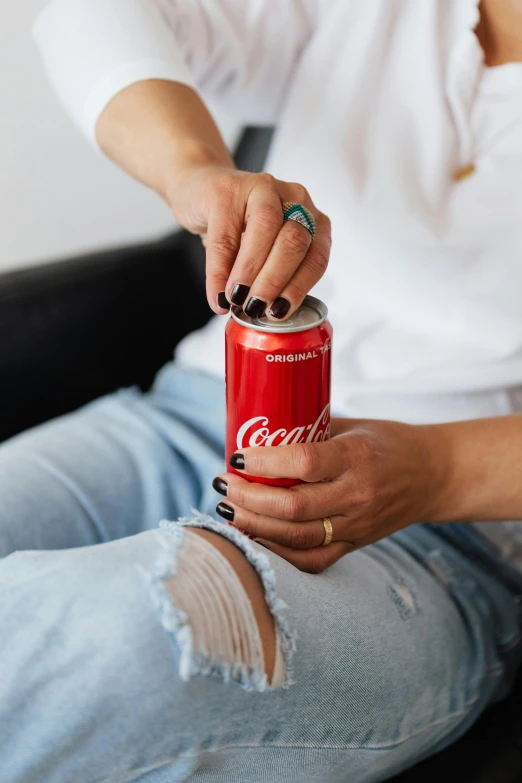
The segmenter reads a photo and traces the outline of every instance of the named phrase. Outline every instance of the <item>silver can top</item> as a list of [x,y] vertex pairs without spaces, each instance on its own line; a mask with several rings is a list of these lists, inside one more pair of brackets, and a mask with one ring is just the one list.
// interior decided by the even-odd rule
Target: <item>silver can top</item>
[[300,307],[290,317],[284,321],[274,321],[265,316],[254,319],[250,317],[239,307],[232,308],[231,314],[235,321],[244,326],[261,332],[278,333],[289,333],[305,331],[318,326],[326,320],[328,315],[328,310],[325,304],[314,296],[307,295]]

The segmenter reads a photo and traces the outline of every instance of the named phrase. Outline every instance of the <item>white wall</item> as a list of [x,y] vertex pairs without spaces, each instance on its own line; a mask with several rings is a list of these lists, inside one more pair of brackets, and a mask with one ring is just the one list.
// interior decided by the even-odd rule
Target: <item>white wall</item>
[[[46,82],[31,36],[31,24],[37,13],[45,4],[45,0],[0,0],[0,271],[22,265],[59,258],[82,251],[153,236],[173,228],[173,216],[156,195],[134,182],[109,162],[99,156],[77,132],[63,112]],[[229,144],[236,137],[237,129],[230,120],[218,118]]]

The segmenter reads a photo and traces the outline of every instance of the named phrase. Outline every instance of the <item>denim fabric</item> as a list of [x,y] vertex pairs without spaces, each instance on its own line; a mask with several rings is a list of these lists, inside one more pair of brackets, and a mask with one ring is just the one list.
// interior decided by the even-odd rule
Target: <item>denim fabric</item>
[[[507,693],[520,660],[522,578],[503,564],[490,544],[468,525],[417,525],[346,557],[320,576],[305,574],[210,516],[218,499],[210,480],[223,469],[224,389],[220,381],[168,365],[149,394],[125,390],[0,446],[0,783],[174,783],[181,781],[276,783],[366,783],[383,780],[450,743],[466,730],[487,706]],[[187,525],[210,527],[233,540],[257,568],[283,645],[287,670],[287,686],[275,689],[227,676],[219,668],[190,666],[179,616],[163,585],[174,570]]]

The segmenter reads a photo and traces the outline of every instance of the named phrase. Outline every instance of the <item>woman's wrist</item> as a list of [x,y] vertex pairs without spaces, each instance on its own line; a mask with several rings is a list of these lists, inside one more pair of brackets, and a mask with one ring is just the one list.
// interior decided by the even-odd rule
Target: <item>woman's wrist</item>
[[431,522],[446,522],[458,520],[463,510],[462,505],[463,489],[459,484],[457,477],[457,469],[452,432],[444,425],[420,425],[416,428],[422,443],[425,463],[422,469],[425,476],[425,485],[423,489],[425,496],[425,513],[422,521]]
[[226,167],[235,168],[232,159],[226,160],[208,145],[197,139],[191,138],[181,141],[177,140],[173,142],[171,152],[165,154],[164,165],[158,175],[153,187],[163,200],[173,208],[179,198],[180,192],[191,178],[205,171]]
[[432,510],[429,521],[440,522],[493,520],[522,518],[522,493],[517,489],[520,485],[518,473],[522,440],[522,418],[518,416],[507,416],[490,419],[481,419],[434,425],[424,427],[434,462],[437,488],[432,497]]
[[435,426],[445,442],[450,466],[446,492],[447,500],[442,505],[443,516],[441,521],[469,521],[522,520],[522,485],[520,481],[520,466],[522,462],[522,415],[512,415],[458,422]]
[[229,151],[211,115],[197,93],[186,85],[165,80],[151,79],[131,84],[113,97],[99,117],[96,128],[97,138],[101,148],[107,155],[134,177],[154,190],[169,203],[172,183],[182,173],[199,166],[210,165],[234,166]]

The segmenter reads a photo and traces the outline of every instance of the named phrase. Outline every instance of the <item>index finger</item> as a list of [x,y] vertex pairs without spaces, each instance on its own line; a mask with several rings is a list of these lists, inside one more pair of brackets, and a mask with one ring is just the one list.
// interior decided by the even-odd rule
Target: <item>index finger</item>
[[228,300],[235,305],[243,306],[247,300],[251,286],[268,258],[274,243],[283,224],[283,218],[280,200],[276,191],[264,185],[266,181],[262,181],[261,186],[255,187],[249,195],[245,213],[245,226],[243,235],[241,239],[241,245],[227,283],[226,289]]
[[268,478],[288,478],[300,479],[307,482],[317,482],[335,478],[342,472],[344,465],[344,454],[339,440],[333,439],[317,443],[302,443],[273,447],[253,447],[242,449],[234,453],[230,459],[231,467],[250,475]]
[[225,291],[231,270],[239,251],[244,223],[244,213],[237,204],[223,203],[218,208],[214,209],[209,217],[205,246],[206,254],[207,299],[212,310],[219,314],[226,312]]

